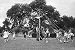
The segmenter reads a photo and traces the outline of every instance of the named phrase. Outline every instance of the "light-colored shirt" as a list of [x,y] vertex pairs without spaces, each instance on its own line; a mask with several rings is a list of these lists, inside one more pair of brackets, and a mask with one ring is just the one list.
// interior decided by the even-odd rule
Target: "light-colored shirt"
[[3,38],[7,38],[8,37],[10,33],[6,31],[5,30]]

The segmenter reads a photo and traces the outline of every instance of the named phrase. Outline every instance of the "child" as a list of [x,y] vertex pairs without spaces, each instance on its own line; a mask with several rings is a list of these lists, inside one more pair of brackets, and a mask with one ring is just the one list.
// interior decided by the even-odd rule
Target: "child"
[[69,37],[70,34],[66,31],[64,34],[65,40],[64,38],[64,43],[67,42],[69,42],[70,35]]
[[73,42],[73,37],[74,35],[71,31],[70,29],[69,32],[69,37]]
[[15,32],[13,32],[13,38],[15,41]]
[[6,29],[3,34],[4,41],[7,42],[8,41],[9,33]]

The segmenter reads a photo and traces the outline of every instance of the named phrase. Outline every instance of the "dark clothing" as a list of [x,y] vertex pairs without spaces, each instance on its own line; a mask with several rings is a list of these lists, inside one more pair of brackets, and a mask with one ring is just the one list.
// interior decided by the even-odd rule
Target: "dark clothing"
[[40,34],[41,38],[44,38],[43,34]]
[[26,38],[26,35],[24,35],[24,38]]

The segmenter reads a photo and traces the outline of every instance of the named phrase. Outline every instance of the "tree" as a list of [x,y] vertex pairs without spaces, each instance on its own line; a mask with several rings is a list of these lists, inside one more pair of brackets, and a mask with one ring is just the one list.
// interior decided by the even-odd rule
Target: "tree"
[[[13,28],[15,28],[16,26],[20,26],[21,24],[23,24],[23,21],[25,17],[28,17],[30,19],[30,21],[33,21],[29,23],[35,25],[36,28],[38,26],[40,25],[40,26],[45,26],[45,25],[48,25],[47,27],[47,29],[50,23],[50,20],[53,20],[54,21],[56,20],[58,21],[60,18],[59,16],[61,15],[59,13],[57,10],[55,10],[55,7],[52,6],[51,5],[46,5],[46,1],[45,0],[36,0],[32,2],[30,4],[16,4],[10,8],[10,9],[7,11],[7,17],[10,18],[10,20],[12,20],[13,21]],[[45,25],[42,25],[43,22],[46,20],[48,20],[49,24],[44,23]],[[40,28],[40,27],[39,27]],[[39,29],[40,30],[40,29]]]
[[14,21],[13,23],[17,26],[18,25],[22,24],[22,22],[25,16],[29,16],[30,11],[31,13],[31,8],[27,5],[29,4],[16,4],[10,8],[7,12],[7,17]]
[[72,22],[72,28],[75,28],[75,17]]
[[55,22],[61,29],[65,30],[66,29],[75,28],[75,18],[71,17],[73,16],[69,16],[64,15],[64,16],[59,18],[62,20],[57,20],[59,21]]

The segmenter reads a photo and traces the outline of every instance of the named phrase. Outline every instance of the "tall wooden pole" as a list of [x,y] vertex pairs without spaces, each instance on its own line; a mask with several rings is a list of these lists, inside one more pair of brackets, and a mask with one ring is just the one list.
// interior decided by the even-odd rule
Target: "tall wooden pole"
[[37,35],[37,39],[40,40],[40,29],[41,25],[40,24],[40,20],[41,16],[37,16],[39,17],[35,17],[39,20],[39,27],[38,25],[39,30]]
[[40,39],[40,17],[39,19],[39,41]]

